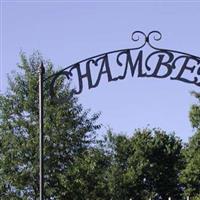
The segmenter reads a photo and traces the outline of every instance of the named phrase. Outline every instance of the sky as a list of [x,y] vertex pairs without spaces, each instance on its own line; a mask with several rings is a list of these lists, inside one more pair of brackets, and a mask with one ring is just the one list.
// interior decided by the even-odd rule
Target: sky
[[[20,63],[19,54],[21,51],[26,52],[27,56],[31,55],[34,51],[38,50],[42,54],[45,59],[50,59],[54,65],[55,69],[61,69],[81,60],[102,53],[119,49],[131,48],[135,45],[131,39],[132,32],[137,31],[142,31],[147,34],[153,30],[157,30],[161,32],[163,36],[161,41],[157,45],[162,48],[167,48],[189,53],[200,57],[199,39],[200,31],[199,25],[200,13],[200,1],[27,1],[1,1],[1,59],[0,84],[1,93],[5,93],[7,86],[7,75],[13,71],[17,70],[17,63]],[[187,141],[194,133],[189,120],[189,111],[192,104],[196,103],[195,98],[189,93],[192,91],[199,91],[198,87],[193,85],[167,79],[145,79],[133,77],[127,77],[126,80],[108,83],[106,80],[102,80],[97,88],[89,90],[86,88],[78,97],[81,104],[86,108],[90,108],[92,112],[101,112],[101,116],[98,122],[103,124],[103,128],[98,132],[103,135],[108,128],[112,128],[114,132],[131,135],[135,129],[148,127],[153,128],[160,128],[170,133],[175,132],[183,141]]]

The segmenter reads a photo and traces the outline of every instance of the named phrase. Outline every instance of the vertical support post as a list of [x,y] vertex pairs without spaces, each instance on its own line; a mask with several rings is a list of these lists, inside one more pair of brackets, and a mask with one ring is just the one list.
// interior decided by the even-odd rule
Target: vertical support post
[[44,99],[43,88],[44,74],[45,72],[44,67],[42,62],[41,65],[39,67],[39,188],[40,200],[44,200],[44,175],[43,158],[43,149],[44,143],[43,141],[44,135],[43,131],[44,127],[44,116],[43,105]]

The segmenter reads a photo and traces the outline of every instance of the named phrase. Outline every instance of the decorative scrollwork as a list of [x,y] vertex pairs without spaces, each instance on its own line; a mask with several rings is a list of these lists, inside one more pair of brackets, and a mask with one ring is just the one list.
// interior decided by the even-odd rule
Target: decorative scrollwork
[[158,31],[152,31],[148,34],[147,38],[147,42],[149,45],[150,46],[155,49],[157,49],[152,43],[152,39],[155,41],[160,41],[162,38],[162,34]]
[[141,44],[137,47],[134,49],[139,49],[145,46],[146,44],[146,43],[151,47],[154,49],[159,49],[155,47],[152,42],[153,40],[156,41],[160,41],[162,38],[162,34],[158,31],[151,31],[147,36],[144,32],[140,31],[135,31],[134,33],[133,31],[131,38],[134,42],[138,42],[142,40],[142,44]]
[[145,33],[141,31],[136,31],[132,33],[131,39],[135,42],[137,42],[141,40],[142,37],[142,43],[135,49],[139,49],[143,47],[143,45],[144,47],[147,41],[147,37]]

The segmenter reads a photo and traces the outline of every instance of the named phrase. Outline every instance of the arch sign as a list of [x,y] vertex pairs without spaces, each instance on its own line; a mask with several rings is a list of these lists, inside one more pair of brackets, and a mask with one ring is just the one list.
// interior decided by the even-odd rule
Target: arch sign
[[67,100],[58,98],[55,92],[55,86],[57,81],[61,76],[68,80],[72,81],[76,83],[75,87],[72,91],[73,94],[80,94],[85,87],[89,89],[97,87],[102,79],[106,78],[108,82],[123,80],[129,76],[143,78],[168,78],[172,80],[176,80],[195,85],[200,87],[200,57],[195,56],[187,53],[168,49],[157,48],[154,44],[157,41],[161,40],[162,36],[159,31],[151,31],[148,35],[141,31],[135,31],[132,35],[132,40],[138,45],[134,48],[116,50],[101,54],[82,60],[63,69],[45,79],[44,78],[44,68],[42,62],[39,68],[39,127],[40,133],[39,137],[40,183],[40,199],[43,199],[44,182],[43,161],[43,141],[44,115],[43,106],[44,102],[43,87],[43,81],[50,80],[50,95],[53,101],[60,102]]
[[76,82],[75,90],[74,88],[71,93],[79,94],[83,91],[85,87],[89,89],[94,88],[98,86],[102,78],[106,78],[108,82],[123,80],[128,76],[134,77],[145,78],[168,78],[172,80],[176,80],[200,86],[200,57],[195,56],[190,54],[178,51],[167,49],[158,48],[153,44],[157,41],[161,40],[162,36],[159,31],[151,31],[148,35],[141,31],[135,31],[132,35],[132,39],[137,45],[138,47],[111,51],[104,53],[82,60],[63,69],[49,78],[52,78],[50,86],[50,94],[52,98],[56,98],[55,97],[54,87],[57,80],[60,76],[64,76],[68,80],[72,80]]

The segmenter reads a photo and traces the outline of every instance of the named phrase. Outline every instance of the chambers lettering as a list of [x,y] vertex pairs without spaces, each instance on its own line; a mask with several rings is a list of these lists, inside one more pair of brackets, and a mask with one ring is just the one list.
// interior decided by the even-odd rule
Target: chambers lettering
[[168,78],[172,80],[176,80],[200,86],[200,58],[187,54],[181,54],[168,50],[157,50],[148,54],[146,57],[143,50],[134,51],[130,49],[126,49],[113,54],[108,54],[106,53],[101,55],[75,64],[65,71],[56,76],[52,82],[51,88],[53,89],[57,79],[63,74],[68,79],[76,80],[76,85],[73,91],[76,94],[80,94],[85,87],[91,89],[97,87],[100,83],[102,79],[106,80],[108,82],[123,80],[128,76],[142,78],[151,78],[149,77],[158,78]]

